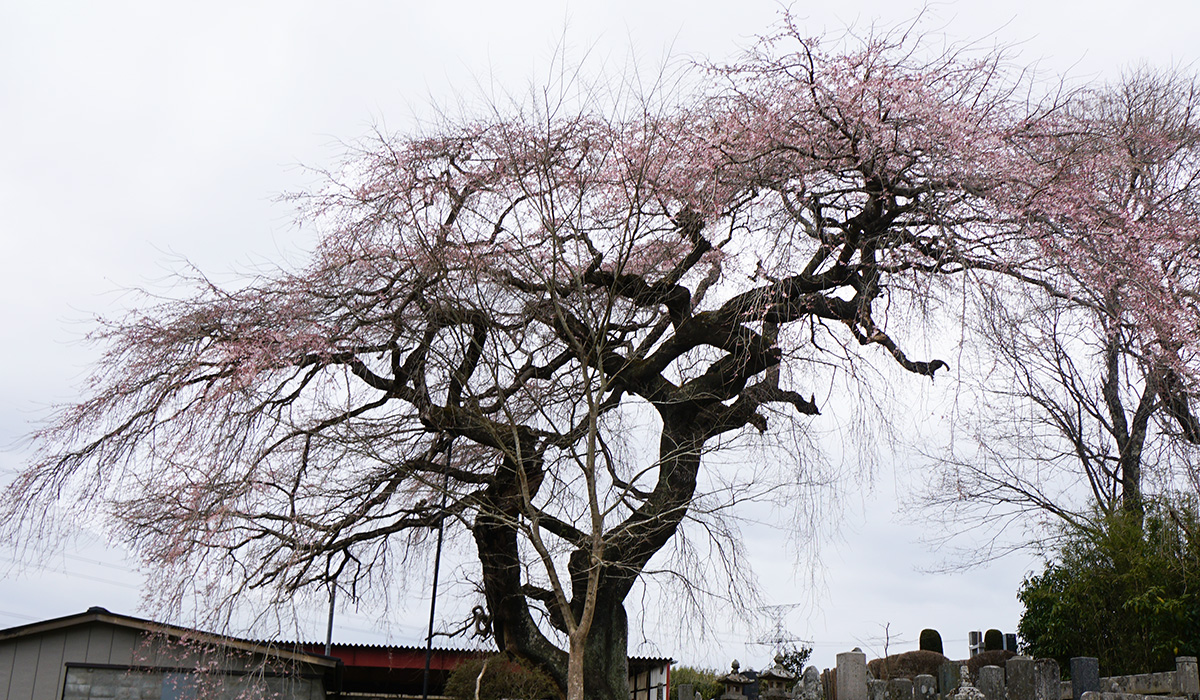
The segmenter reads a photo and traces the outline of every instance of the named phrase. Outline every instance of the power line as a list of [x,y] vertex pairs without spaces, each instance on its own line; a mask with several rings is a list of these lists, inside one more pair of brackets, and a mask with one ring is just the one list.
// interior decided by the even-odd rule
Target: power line
[[49,573],[73,578],[84,579],[130,589],[135,590],[141,590],[141,586],[128,583],[104,578],[76,572],[72,572],[61,569],[54,568],[45,564],[24,562],[7,557],[0,557],[0,559],[19,566],[41,570]]
[[2,615],[19,619],[32,621],[36,621],[38,618],[31,616],[19,613],[9,612],[11,611],[0,610],[0,615]]
[[135,568],[125,565],[115,564],[78,555],[66,553],[60,553],[64,558],[121,571],[128,573],[138,573]]

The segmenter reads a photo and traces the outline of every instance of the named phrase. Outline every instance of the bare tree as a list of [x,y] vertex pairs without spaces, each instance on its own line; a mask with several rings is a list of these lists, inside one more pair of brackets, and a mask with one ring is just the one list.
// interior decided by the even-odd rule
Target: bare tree
[[976,387],[982,403],[968,411],[970,445],[943,459],[944,478],[928,496],[932,509],[958,523],[969,523],[997,534],[1015,518],[1031,529],[1008,539],[1009,547],[1042,543],[1062,525],[1089,532],[1120,511],[1140,522],[1146,498],[1196,483],[1195,461],[1200,427],[1192,407],[1196,384],[1194,330],[1182,328],[1194,318],[1200,207],[1200,94],[1191,76],[1143,69],[1128,74],[1120,83],[1077,95],[1058,132],[1040,146],[1060,171],[1053,195],[1063,199],[1036,212],[1030,226],[1055,232],[1045,243],[1050,263],[1040,285],[1005,284],[982,295],[975,330],[984,350]]

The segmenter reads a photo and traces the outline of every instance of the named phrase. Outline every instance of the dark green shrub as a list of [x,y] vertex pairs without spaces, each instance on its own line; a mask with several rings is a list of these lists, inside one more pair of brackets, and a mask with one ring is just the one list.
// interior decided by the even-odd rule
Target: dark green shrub
[[[558,687],[545,672],[529,667],[515,658],[504,654],[496,654],[489,657],[468,661],[461,664],[451,673],[447,680],[445,695],[458,700],[474,700],[476,691],[476,683],[479,682],[479,700],[502,700],[519,697],[524,700],[556,700],[561,697]],[[482,670],[483,678],[478,679]]]
[[723,674],[715,670],[709,669],[699,669],[686,666],[680,666],[671,668],[668,700],[678,700],[678,685],[691,684],[696,692],[700,693],[702,698],[706,700],[717,697],[724,691],[717,679]]
[[996,651],[1003,650],[1004,644],[1004,640],[1003,633],[997,629],[988,629],[984,635],[984,651]]
[[1144,520],[1127,512],[1108,517],[1096,516],[1094,526],[1068,531],[1043,572],[1025,579],[1018,595],[1025,608],[1019,627],[1025,654],[1055,658],[1064,669],[1072,656],[1096,656],[1106,676],[1173,670],[1175,656],[1200,654],[1200,522],[1194,501],[1164,502],[1147,503]]
[[944,654],[942,640],[938,631],[933,629],[924,629],[920,632],[919,641],[919,649],[925,651],[932,651],[940,654]]
[[806,646],[802,646],[799,648],[788,648],[779,653],[780,664],[783,668],[793,673],[799,678],[802,674],[805,666],[812,653],[813,649]]
[[1016,656],[1016,652],[1005,650],[991,650],[984,651],[966,660],[966,664],[971,678],[974,681],[978,679],[979,670],[984,666],[993,665],[1004,668],[1008,659]]
[[940,666],[949,660],[940,653],[927,650],[915,650],[880,658],[874,659],[868,662],[868,670],[875,679],[886,680],[900,678],[914,679],[918,675],[927,674],[936,676]]

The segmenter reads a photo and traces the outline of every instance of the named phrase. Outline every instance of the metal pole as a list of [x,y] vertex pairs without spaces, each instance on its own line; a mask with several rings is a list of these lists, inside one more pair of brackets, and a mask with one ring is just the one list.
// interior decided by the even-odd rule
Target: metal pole
[[[425,663],[422,696],[423,700],[428,700],[429,694],[429,684],[432,653],[432,644],[441,553],[442,553],[444,532],[444,511],[438,525],[438,530],[433,577]],[[446,471],[443,475],[443,481],[441,499],[441,507],[443,512],[446,505],[449,472],[453,439],[452,437],[446,451]]]
[[331,581],[330,602],[327,630],[327,635],[324,654],[330,657],[334,617],[336,594],[336,581]]

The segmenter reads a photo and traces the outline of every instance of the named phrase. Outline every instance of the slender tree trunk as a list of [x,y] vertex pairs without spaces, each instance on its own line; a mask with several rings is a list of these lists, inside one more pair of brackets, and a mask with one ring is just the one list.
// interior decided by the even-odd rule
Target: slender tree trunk
[[1145,516],[1145,508],[1141,488],[1141,476],[1140,461],[1130,460],[1124,467],[1122,477],[1122,495],[1121,506],[1124,514],[1130,518],[1132,522],[1142,523]]
[[584,678],[586,638],[577,633],[570,636],[567,676],[567,687],[566,700],[585,700],[585,676]]
[[1110,423],[1109,429],[1118,448],[1119,479],[1121,488],[1119,507],[1122,513],[1134,519],[1139,527],[1144,514],[1144,507],[1141,489],[1141,456],[1147,433],[1148,422],[1155,408],[1158,393],[1157,388],[1156,372],[1149,372],[1138,404],[1130,422],[1121,393],[1122,365],[1122,346],[1120,337],[1114,329],[1109,335],[1105,348],[1105,373],[1102,392],[1108,411]]

